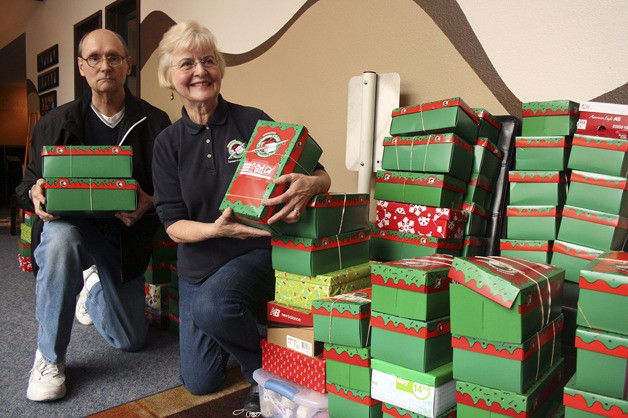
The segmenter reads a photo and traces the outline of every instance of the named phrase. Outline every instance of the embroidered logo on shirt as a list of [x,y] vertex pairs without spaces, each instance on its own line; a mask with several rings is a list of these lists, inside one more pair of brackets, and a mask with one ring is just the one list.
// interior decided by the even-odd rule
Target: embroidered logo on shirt
[[232,139],[227,145],[227,150],[229,155],[228,162],[237,162],[241,159],[244,154],[245,148],[245,143],[240,140],[236,139]]

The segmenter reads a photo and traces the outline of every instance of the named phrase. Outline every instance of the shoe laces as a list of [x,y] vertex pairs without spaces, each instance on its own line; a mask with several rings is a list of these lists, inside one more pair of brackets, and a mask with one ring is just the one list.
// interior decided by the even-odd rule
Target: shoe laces
[[31,370],[31,374],[33,372],[38,375],[38,379],[42,380],[48,377],[53,378],[60,374],[60,368],[58,364],[54,364],[46,362],[42,356],[36,363]]

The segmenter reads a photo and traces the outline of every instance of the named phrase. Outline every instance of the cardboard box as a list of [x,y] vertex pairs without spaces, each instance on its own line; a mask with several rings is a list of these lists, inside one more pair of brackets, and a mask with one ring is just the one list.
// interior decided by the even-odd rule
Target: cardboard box
[[628,180],[624,177],[619,177],[579,171],[573,170],[570,176],[569,192],[565,203],[570,206],[584,208],[596,211],[617,215],[624,217],[628,217]]
[[607,138],[596,136],[576,135],[573,136],[572,147],[568,163],[568,168],[581,171],[620,177],[626,177],[628,174],[628,140]]
[[369,261],[369,249],[370,231],[366,229],[318,239],[296,237],[292,236],[275,236],[271,237],[272,253],[272,264],[274,269],[307,276],[313,276],[355,266]]
[[401,171],[387,171],[379,170],[376,175],[374,198],[378,200],[383,200],[454,209],[460,209],[466,189],[464,182],[449,175],[443,174],[420,173]]
[[273,180],[282,175],[292,173],[312,174],[322,153],[320,146],[310,137],[307,128],[302,125],[259,120],[256,126],[242,158],[220,206],[220,210],[224,211],[227,207],[233,208],[234,218],[239,222],[276,233],[281,233],[282,223],[267,225],[266,221],[277,211],[277,206],[261,206],[261,200],[275,197],[283,193],[287,189],[287,184],[275,184]]
[[465,229],[465,235],[470,236],[485,236],[486,234],[487,223],[491,216],[484,208],[475,203],[463,203],[462,208],[468,215],[468,220]]
[[[383,403],[382,406],[383,418],[425,418],[425,415],[418,414],[397,406],[392,404],[387,403]],[[445,412],[436,418],[457,418],[456,409],[455,407]]]
[[460,257],[469,257],[482,256],[487,255],[488,238],[482,237],[465,236],[463,240],[463,244],[461,253]]
[[453,350],[453,376],[455,380],[475,384],[509,392],[524,393],[555,363],[561,358],[561,341],[564,322],[561,315],[537,333],[522,343],[508,343],[479,339],[453,334],[451,343]]
[[313,196],[304,209],[298,222],[291,224],[286,223],[282,228],[282,234],[307,238],[320,238],[368,228],[368,222],[370,198],[368,194],[351,194],[327,193]]
[[545,240],[516,240],[500,239],[500,255],[507,257],[516,257],[539,263],[547,264],[551,264],[552,248],[553,241]]
[[354,347],[364,347],[369,345],[369,327],[371,311],[371,288],[365,288],[358,291],[317,300],[313,301],[312,305],[315,339],[323,342]]
[[499,134],[501,130],[501,123],[496,120],[493,115],[486,110],[482,108],[475,108],[474,110],[476,114],[480,121],[479,125],[478,134],[478,140],[481,138],[485,138],[493,143],[497,143],[499,138]]
[[345,387],[339,384],[329,383],[327,385],[329,412],[330,416],[337,418],[382,418],[382,406],[381,402],[374,399],[370,396],[370,391],[362,391],[355,389]]
[[310,309],[302,309],[289,306],[273,301],[267,302],[267,342],[284,347],[315,358],[323,352],[323,344],[315,341],[313,329],[313,317]]
[[595,135],[613,138],[628,139],[628,105],[596,102],[585,102],[580,104],[579,109],[580,113],[577,125],[577,133],[587,135]]
[[529,137],[517,136],[515,143],[515,169],[518,171],[530,171],[534,170],[549,171],[557,171],[564,172],[567,167],[571,145],[570,137],[564,136],[535,136]]
[[473,110],[459,97],[453,98],[393,109],[390,131],[390,135],[416,135],[442,133],[454,133],[471,144],[475,144],[480,121]]
[[447,276],[454,257],[447,255],[434,254],[429,256],[373,264],[371,271],[372,299],[372,310],[378,312],[415,320],[426,321],[449,315],[449,285],[450,281]]
[[422,321],[371,311],[371,357],[421,372],[427,372],[452,361],[452,349],[450,344],[451,338],[449,316],[429,321]]
[[483,137],[479,137],[474,149],[474,161],[472,171],[472,173],[477,173],[485,177],[491,183],[495,182],[499,174],[503,157],[503,153],[498,149],[496,145],[487,138]]
[[376,225],[378,228],[412,234],[416,234],[441,238],[446,238],[461,239],[464,235],[464,231],[467,221],[467,213],[461,210],[458,210],[412,204],[378,200],[376,211]]
[[560,207],[552,206],[507,206],[506,215],[507,228],[506,233],[506,238],[513,240],[553,240],[557,237],[562,220],[562,212]]
[[314,357],[307,356],[296,351],[292,350],[270,343],[266,339],[262,339],[261,343],[262,353],[262,369],[320,393],[326,393],[325,382],[325,361],[322,356]]
[[125,179],[132,178],[133,170],[133,152],[131,146],[60,146],[43,146],[41,151],[42,163],[42,176],[46,178],[62,177],[67,178],[108,178]]
[[487,208],[491,206],[492,198],[495,191],[494,183],[490,181],[485,177],[478,173],[472,173],[469,181],[467,184],[463,202],[468,204],[472,204],[474,203],[484,208]]
[[567,181],[565,173],[556,171],[510,171],[508,176],[509,184],[509,204],[515,206],[561,206],[565,204],[567,192]]
[[562,212],[562,219],[557,238],[562,241],[571,242],[584,246],[601,250],[622,250],[625,245],[628,233],[628,219],[620,216],[571,206],[565,205]]
[[474,151],[472,145],[452,133],[439,134],[416,136],[404,136],[384,137],[383,142],[383,151],[381,167],[385,170],[449,174],[463,181],[467,181],[471,173],[474,157]]
[[576,283],[578,283],[580,274],[580,269],[603,252],[602,250],[595,249],[571,243],[558,240],[554,240],[552,247],[552,264],[565,270],[565,281]]
[[127,211],[131,212],[137,209],[137,182],[132,179],[105,179],[83,178],[47,178],[44,185],[46,192],[46,211],[51,214],[60,215],[109,217],[119,212]]
[[564,270],[554,266],[511,257],[474,257],[470,258],[455,258],[448,277],[457,283],[450,286],[451,333],[481,339],[514,343],[520,343],[526,340],[542,329],[559,315],[561,310],[561,295],[563,287]]
[[371,224],[371,236],[370,255],[372,259],[383,261],[388,261],[420,257],[435,254],[448,254],[454,256],[460,255],[462,244],[462,239],[450,239],[430,237],[380,229]]
[[571,418],[606,417],[624,417],[628,415],[628,401],[601,395],[583,390],[578,387],[578,376],[576,373],[565,386],[564,390],[563,403],[565,407],[565,416]]
[[333,383],[348,388],[370,393],[371,382],[370,355],[370,347],[359,348],[327,343],[324,346],[324,356],[326,363],[326,379],[327,383]]
[[579,103],[567,100],[555,100],[551,101],[543,101],[522,103],[522,136],[567,136],[572,135],[576,130],[576,125],[578,118],[578,111]]

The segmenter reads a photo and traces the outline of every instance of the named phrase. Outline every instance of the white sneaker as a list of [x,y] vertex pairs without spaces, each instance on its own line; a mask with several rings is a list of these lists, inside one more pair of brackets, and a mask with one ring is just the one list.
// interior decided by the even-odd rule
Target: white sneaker
[[34,401],[50,401],[62,398],[66,395],[65,376],[65,363],[51,364],[46,362],[39,350],[37,350],[34,365],[30,372],[29,383],[27,391],[27,399]]
[[98,279],[98,273],[94,264],[92,266],[83,272],[84,285],[79,295],[77,302],[75,311],[75,315],[77,319],[81,324],[86,325],[92,325],[93,322],[89,313],[86,306],[86,303],[88,295],[88,289],[86,285],[87,280],[90,276],[94,276]]

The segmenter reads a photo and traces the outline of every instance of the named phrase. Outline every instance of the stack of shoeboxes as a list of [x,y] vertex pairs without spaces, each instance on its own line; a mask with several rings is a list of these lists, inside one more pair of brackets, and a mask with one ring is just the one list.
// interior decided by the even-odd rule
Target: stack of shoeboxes
[[577,351],[576,373],[567,384],[564,389],[563,403],[565,407],[565,417],[572,418],[597,416],[614,417],[628,417],[628,382],[626,371],[628,367],[628,292],[628,253],[621,251],[607,251],[583,267],[580,272],[580,287],[575,344]]
[[522,416],[520,417],[548,417],[561,407],[564,361],[561,357],[561,333],[564,324],[561,309],[564,269],[515,257],[467,257],[454,259],[448,276],[452,282],[450,286],[450,317],[453,353],[453,376],[456,381],[457,416],[461,418]]
[[28,211],[24,211],[23,220],[20,225],[20,236],[18,239],[18,261],[20,270],[26,272],[33,272],[31,246],[31,237],[32,227],[35,220],[36,214]]

